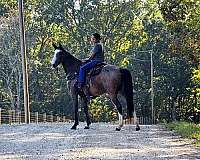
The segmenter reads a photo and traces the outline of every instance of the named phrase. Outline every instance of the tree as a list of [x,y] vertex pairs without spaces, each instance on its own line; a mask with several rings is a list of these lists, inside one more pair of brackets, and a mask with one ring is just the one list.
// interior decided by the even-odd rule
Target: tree
[[[61,42],[65,48],[79,58],[83,58],[87,57],[90,49],[90,45],[88,40],[91,33],[97,32],[101,33],[103,42],[105,49],[106,62],[123,67],[127,67],[132,72],[134,85],[136,92],[135,99],[140,115],[148,116],[151,110],[150,95],[150,54],[149,50],[153,50],[154,64],[155,104],[156,116],[161,119],[164,118],[170,120],[172,117],[178,119],[185,118],[185,114],[193,108],[198,108],[199,100],[199,82],[197,77],[199,69],[199,30],[200,26],[199,21],[199,17],[200,9],[198,1],[176,1],[170,0],[154,1],[156,0],[144,1],[139,0],[133,1],[106,1],[94,0],[80,1],[76,0],[66,1],[53,1],[29,0],[25,2],[25,17],[28,59],[30,80],[30,99],[32,111],[49,112],[71,115],[72,110],[69,97],[67,93],[67,86],[63,69],[59,68],[59,72],[55,73],[51,68],[50,62],[54,51],[52,46],[52,42],[56,43]],[[0,72],[1,79],[0,81],[1,99],[12,101],[8,87],[14,95],[18,95],[20,100],[21,84],[21,69],[20,58],[16,56],[19,54],[19,45],[17,21],[11,21],[16,18],[17,2],[9,0],[0,2],[1,9],[0,12],[2,16],[3,24],[8,27],[1,28],[0,35],[4,45],[0,53],[0,59],[7,62],[0,66],[4,69]],[[109,105],[102,97],[93,103],[90,108],[90,112],[98,119],[110,119],[116,117],[110,113]],[[110,114],[99,114],[103,117],[98,117],[96,111],[100,108]],[[9,63],[14,67],[10,67]]]
[[0,74],[1,80],[1,86],[3,90],[2,96],[4,94],[2,102],[3,101],[7,101],[11,103],[10,109],[15,109],[19,110],[20,109],[21,89],[22,91],[21,85],[22,81],[21,77],[22,77],[21,67],[19,53],[19,39],[18,28],[18,23],[15,16],[11,17],[13,18],[1,18],[1,21],[3,25],[1,27],[1,36],[2,42],[1,40],[2,47],[0,53],[0,58],[2,63],[0,64],[1,68]]

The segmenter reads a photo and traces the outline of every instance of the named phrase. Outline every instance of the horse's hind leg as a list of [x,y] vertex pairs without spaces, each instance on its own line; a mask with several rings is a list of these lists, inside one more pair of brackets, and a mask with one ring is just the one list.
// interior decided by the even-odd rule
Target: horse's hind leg
[[91,124],[90,116],[89,115],[87,102],[87,100],[88,102],[87,97],[81,97],[83,108],[84,106],[84,112],[86,116],[87,127],[86,125],[84,129],[89,129],[89,125]]
[[117,97],[117,95],[115,95],[111,97],[111,99],[113,103],[116,107],[118,111],[119,125],[116,129],[116,131],[120,131],[123,126],[123,118],[122,107]]
[[136,131],[139,131],[140,129],[139,123],[137,119],[136,112],[134,109],[134,115],[133,113],[134,120],[134,124],[136,124]]

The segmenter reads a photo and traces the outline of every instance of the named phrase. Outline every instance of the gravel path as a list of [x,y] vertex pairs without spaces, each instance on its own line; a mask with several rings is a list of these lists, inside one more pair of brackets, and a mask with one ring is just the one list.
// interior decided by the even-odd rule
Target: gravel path
[[85,131],[83,122],[79,125],[77,130],[69,130],[72,124],[66,123],[51,124],[47,123],[48,124],[12,125],[13,126],[3,125],[0,126],[0,160],[8,159],[17,160],[56,160],[85,160],[92,159],[105,160],[103,159],[112,160],[127,160],[131,159],[136,160],[145,160],[149,159],[156,160],[167,160],[165,159],[173,160],[177,159],[182,160],[190,160],[200,159],[200,148],[191,147],[187,140],[182,139],[174,134],[173,132],[168,131],[161,126],[157,125],[149,125],[141,126],[141,130],[136,132],[135,130],[135,126],[127,125],[119,132],[115,131],[116,125],[103,123],[92,124],[91,129]]

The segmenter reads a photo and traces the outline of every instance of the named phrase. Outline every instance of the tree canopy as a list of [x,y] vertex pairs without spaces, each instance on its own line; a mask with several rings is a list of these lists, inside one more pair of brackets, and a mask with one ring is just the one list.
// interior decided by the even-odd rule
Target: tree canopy
[[[78,0],[69,0],[71,1],[57,0],[27,0],[24,5],[25,15],[25,22],[28,58],[29,83],[31,111],[48,112],[52,112],[56,114],[64,114],[70,116],[73,109],[71,103],[67,90],[67,86],[63,69],[59,68],[58,75],[52,70],[50,62],[53,55],[53,51],[52,42],[60,43],[75,56],[79,58],[86,58],[89,53],[90,47],[89,39],[91,34],[98,31],[102,36],[102,42],[105,48],[106,62],[130,69],[133,76],[134,88],[137,91],[134,97],[139,116],[149,116],[151,110],[150,87],[150,53],[153,52],[154,78],[153,77],[155,97],[155,115],[158,120],[185,119],[192,113],[200,113],[200,70],[199,66],[200,58],[200,23],[199,19],[200,13],[200,4],[198,0],[184,0],[180,1],[172,0],[152,0],[148,1],[138,0],[133,1],[89,0],[82,1]],[[0,107],[4,108],[23,109],[22,77],[20,51],[18,13],[18,6],[16,1],[10,0],[0,0],[0,19],[1,23],[0,30],[1,43],[0,58],[1,62],[0,81]],[[94,121],[103,120],[109,121],[117,116],[109,102],[103,97],[94,101],[90,107],[90,111],[93,115]]]

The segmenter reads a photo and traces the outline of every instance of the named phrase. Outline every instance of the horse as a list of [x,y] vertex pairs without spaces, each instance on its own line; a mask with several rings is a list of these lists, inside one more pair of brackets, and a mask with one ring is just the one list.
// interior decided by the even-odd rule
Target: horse
[[[114,65],[104,64],[99,74],[90,77],[89,84],[88,93],[91,95],[89,96],[96,97],[106,93],[111,100],[113,104],[117,108],[119,121],[119,125],[116,129],[116,131],[120,131],[123,126],[123,119],[122,106],[118,98],[119,93],[125,98],[127,106],[127,114],[130,119],[133,117],[133,111],[134,113],[134,120],[136,121],[136,113],[135,108],[133,104],[133,87],[132,76],[129,70],[124,68],[120,68]],[[57,45],[53,44],[55,51],[51,63],[54,69],[61,63],[67,76],[67,83],[69,91],[71,97],[73,102],[74,112],[74,117],[75,121],[71,129],[76,129],[79,123],[78,110],[78,96],[83,104],[84,111],[86,118],[87,126],[85,126],[85,129],[89,129],[91,123],[90,116],[88,112],[88,99],[86,94],[84,91],[80,91],[76,85],[77,81],[77,75],[79,71],[80,66],[82,65],[82,61],[73,56],[72,54],[65,50],[61,44]],[[139,124],[136,122],[136,131],[140,130]]]

